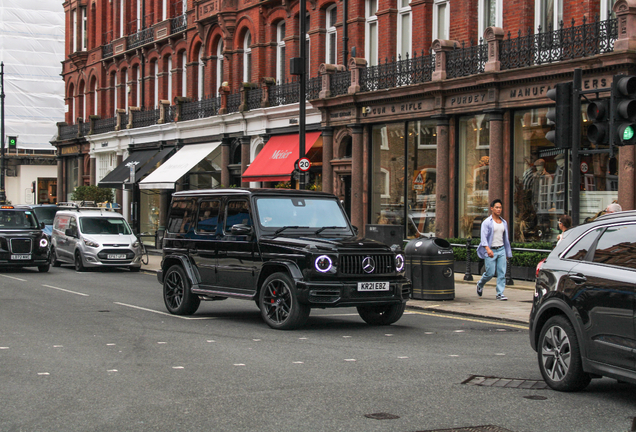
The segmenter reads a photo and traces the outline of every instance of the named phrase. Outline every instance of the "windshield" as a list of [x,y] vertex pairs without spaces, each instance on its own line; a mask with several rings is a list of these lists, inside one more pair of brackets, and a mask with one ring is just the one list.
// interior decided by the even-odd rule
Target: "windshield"
[[80,229],[83,234],[101,234],[112,235],[123,234],[128,235],[132,233],[127,223],[123,218],[113,217],[80,217]]
[[52,225],[56,213],[58,209],[57,207],[33,207],[33,211],[36,215],[38,220],[46,225]]
[[257,198],[256,205],[260,225],[264,228],[298,227],[315,230],[319,228],[328,227],[344,234],[349,229],[348,220],[335,199],[318,198],[278,197]]
[[2,210],[0,213],[0,228],[5,229],[37,229],[38,227],[35,216],[31,211],[15,210]]

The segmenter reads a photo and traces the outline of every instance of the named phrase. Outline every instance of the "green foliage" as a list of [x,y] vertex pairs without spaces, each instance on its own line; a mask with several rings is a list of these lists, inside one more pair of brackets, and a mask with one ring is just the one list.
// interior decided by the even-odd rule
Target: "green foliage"
[[108,202],[113,202],[113,196],[112,189],[108,188],[100,188],[96,186],[90,185],[92,186],[80,186],[75,189],[70,198],[75,201],[94,201],[95,203]]

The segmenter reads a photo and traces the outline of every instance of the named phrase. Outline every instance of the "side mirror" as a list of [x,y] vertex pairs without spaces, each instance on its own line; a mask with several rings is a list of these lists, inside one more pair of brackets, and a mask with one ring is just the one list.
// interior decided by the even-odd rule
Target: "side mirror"
[[359,231],[358,227],[354,226],[352,226],[354,234],[357,236],[359,232]]
[[248,235],[252,234],[252,227],[249,226],[244,224],[236,224],[231,227],[231,233],[234,235]]
[[71,228],[67,228],[65,231],[65,235],[69,237],[76,237],[76,236],[73,229]]
[[40,229],[45,229],[45,224],[44,222],[40,222]]

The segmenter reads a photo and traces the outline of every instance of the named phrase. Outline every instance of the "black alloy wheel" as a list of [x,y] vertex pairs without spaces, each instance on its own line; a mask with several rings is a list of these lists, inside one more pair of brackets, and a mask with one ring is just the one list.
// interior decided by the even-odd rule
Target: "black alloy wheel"
[[400,303],[402,304],[375,306],[361,307],[357,307],[357,310],[360,316],[367,324],[376,326],[393,324],[401,318],[404,312],[406,304],[404,303]]
[[51,250],[51,265],[54,267],[59,267],[61,266],[61,262],[57,259],[57,255],[55,250],[53,247]]
[[583,390],[591,381],[591,376],[583,371],[580,349],[576,334],[570,322],[564,316],[554,316],[545,323],[540,333],[538,351],[538,359],[540,370],[545,381],[553,390],[568,392]]
[[198,296],[192,293],[190,289],[191,285],[189,280],[186,275],[184,269],[179,265],[173,265],[168,270],[164,278],[163,290],[164,302],[168,311],[172,314],[179,315],[191,315],[195,313],[200,304],[200,300]]
[[292,279],[285,273],[279,272],[271,275],[266,279],[261,287],[259,295],[259,303],[262,317],[269,326],[275,329],[284,330],[289,330],[298,328],[305,324],[310,313],[310,306],[299,303]]
[[82,272],[86,271],[86,267],[84,266],[83,261],[81,254],[79,250],[75,252],[75,255],[74,264],[76,272]]

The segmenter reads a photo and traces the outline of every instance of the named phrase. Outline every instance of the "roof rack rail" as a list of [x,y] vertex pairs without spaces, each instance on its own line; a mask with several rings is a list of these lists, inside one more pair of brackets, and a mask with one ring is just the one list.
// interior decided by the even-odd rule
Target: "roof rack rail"
[[61,208],[80,210],[103,210],[112,211],[119,208],[119,204],[105,202],[101,203],[97,203],[94,201],[70,201],[68,202],[58,202],[57,206]]

